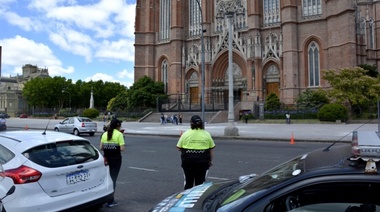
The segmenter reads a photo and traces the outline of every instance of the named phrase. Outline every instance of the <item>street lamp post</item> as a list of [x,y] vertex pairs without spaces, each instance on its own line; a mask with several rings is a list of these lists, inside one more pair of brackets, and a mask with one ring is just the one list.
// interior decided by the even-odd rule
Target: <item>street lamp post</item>
[[228,124],[224,131],[224,135],[227,136],[237,136],[239,135],[238,130],[234,123],[234,119],[235,119],[234,115],[233,98],[233,63],[232,44],[232,40],[233,28],[232,30],[234,14],[238,12],[236,5],[235,7],[236,1],[237,0],[221,0],[221,3],[223,3],[223,6],[221,6],[219,11],[226,17],[228,18],[228,35],[229,33],[228,42],[228,79],[229,87],[228,85],[229,90],[228,101],[229,99],[228,110]]
[[62,89],[62,93],[67,92],[69,95],[69,108],[71,111],[71,93],[68,91],[64,89],[63,91]]
[[196,0],[198,6],[200,11],[201,19],[201,73],[202,81],[201,96],[202,118],[203,121],[205,121],[205,58],[204,41],[204,37],[203,32],[204,34],[203,21],[203,15],[201,5],[199,1],[201,0]]

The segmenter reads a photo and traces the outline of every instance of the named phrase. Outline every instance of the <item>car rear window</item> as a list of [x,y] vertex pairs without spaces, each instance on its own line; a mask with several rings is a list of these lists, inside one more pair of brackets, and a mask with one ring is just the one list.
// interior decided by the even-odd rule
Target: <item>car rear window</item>
[[8,149],[2,145],[0,143],[0,164],[2,164],[6,163],[11,160],[11,159],[15,157],[14,153],[12,152]]
[[88,118],[79,118],[77,119],[81,122],[92,122],[92,120]]
[[68,141],[62,141],[54,143],[46,144],[34,147],[24,152],[23,155],[33,162],[42,166],[52,168],[56,167],[60,167],[83,163],[99,159],[99,154],[97,150],[87,141],[83,140],[70,140]]

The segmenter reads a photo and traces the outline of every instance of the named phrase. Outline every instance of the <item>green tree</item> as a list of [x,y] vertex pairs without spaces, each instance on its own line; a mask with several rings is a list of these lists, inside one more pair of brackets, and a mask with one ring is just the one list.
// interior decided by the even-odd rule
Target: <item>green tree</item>
[[102,80],[86,82],[79,80],[74,84],[75,90],[73,96],[74,100],[78,108],[88,108],[90,104],[91,91],[93,91],[94,103],[94,108],[107,108],[108,103],[111,99],[116,97],[120,93],[126,91],[126,87],[119,83],[107,82],[103,82]]
[[[166,98],[167,95],[165,94],[164,90],[164,86],[163,82],[156,82],[149,77],[148,76],[144,76],[137,81],[131,86],[126,94],[127,97],[128,109],[131,109],[137,107],[156,107],[156,104],[157,98]],[[115,100],[118,101],[120,100]]]
[[330,104],[327,104],[322,107],[318,112],[317,116],[320,121],[335,121],[337,120],[346,121],[348,117],[348,111],[346,107],[340,104],[334,103]]
[[128,103],[128,94],[127,96],[128,91],[129,90],[121,92],[117,95],[117,96],[109,101],[107,108],[107,110],[114,111],[123,110],[127,109]]
[[298,110],[299,109],[319,109],[324,105],[329,103],[329,99],[328,99],[326,91],[325,91],[321,89],[315,90],[307,89],[306,91],[299,95],[299,96],[296,101]]
[[374,77],[378,77],[379,75],[378,70],[377,72],[377,67],[376,65],[362,64],[358,66],[368,71],[366,74],[369,76]]
[[89,108],[83,111],[83,116],[93,119],[99,116],[99,114],[100,114],[98,110],[94,108]]
[[44,108],[62,108],[63,104],[67,98],[67,94],[61,91],[69,87],[71,81],[67,81],[64,77],[55,77],[51,78],[34,78],[30,80],[24,84],[23,92],[23,96],[27,101],[29,105]]
[[344,104],[348,104],[351,114],[359,114],[366,107],[373,103],[379,98],[380,90],[380,78],[375,78],[367,75],[368,71],[363,69],[364,68],[356,67],[354,68],[345,68],[338,70],[323,70],[324,74],[323,79],[327,80],[330,84],[331,88],[328,92],[329,96],[333,98],[336,102]]
[[95,82],[92,81],[86,82],[79,80],[74,84],[71,79],[67,79],[63,77],[56,77],[50,78],[51,77],[43,78],[34,78],[24,84],[23,95],[30,106],[34,106],[42,108],[55,108],[59,110],[64,107],[69,108],[88,108],[90,104],[91,90],[94,92],[94,106],[97,108],[106,108],[109,100],[116,97],[120,93],[126,91],[126,87],[118,83],[104,82],[100,80]]
[[266,97],[265,106],[265,110],[267,110],[267,111],[280,109],[281,104],[279,99],[277,95],[275,93],[271,93]]

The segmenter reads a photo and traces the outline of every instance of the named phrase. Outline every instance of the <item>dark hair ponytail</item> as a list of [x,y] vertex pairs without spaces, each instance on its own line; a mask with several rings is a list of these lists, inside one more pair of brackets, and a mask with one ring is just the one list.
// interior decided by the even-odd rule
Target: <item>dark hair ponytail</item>
[[107,130],[107,140],[111,140],[112,138],[114,129],[116,129],[121,126],[122,121],[121,123],[121,121],[117,119],[113,119],[110,124]]

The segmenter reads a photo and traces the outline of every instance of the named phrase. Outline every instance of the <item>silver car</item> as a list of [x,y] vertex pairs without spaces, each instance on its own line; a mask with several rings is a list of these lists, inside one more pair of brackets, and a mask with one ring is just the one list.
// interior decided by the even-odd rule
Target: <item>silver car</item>
[[54,130],[57,131],[69,133],[79,136],[80,134],[87,133],[91,136],[92,136],[96,133],[97,129],[97,123],[93,122],[90,118],[84,117],[70,117],[65,119],[54,127]]

